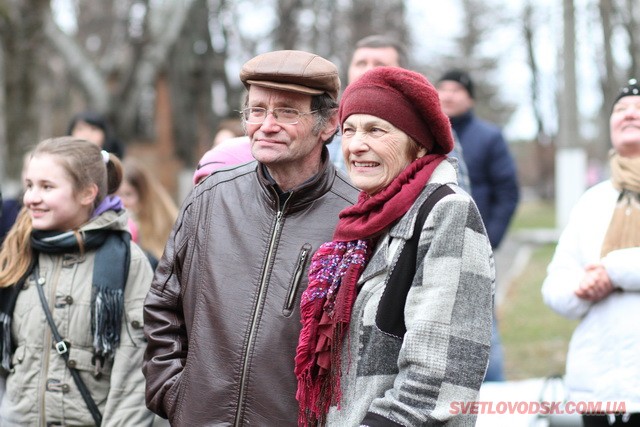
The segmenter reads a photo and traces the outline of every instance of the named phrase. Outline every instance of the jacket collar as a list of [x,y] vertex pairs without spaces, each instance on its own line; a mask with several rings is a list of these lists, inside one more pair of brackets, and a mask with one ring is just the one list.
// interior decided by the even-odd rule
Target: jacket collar
[[460,115],[455,117],[451,117],[450,120],[452,126],[456,132],[465,127],[472,120],[473,116],[473,109],[469,109],[464,113]]
[[328,148],[325,146],[322,151],[320,168],[317,174],[299,186],[286,193],[282,193],[273,179],[268,173],[265,166],[258,162],[257,171],[258,182],[263,190],[263,194],[275,210],[280,210],[283,206],[287,212],[294,212],[303,209],[330,190],[336,175],[336,170],[329,158]]

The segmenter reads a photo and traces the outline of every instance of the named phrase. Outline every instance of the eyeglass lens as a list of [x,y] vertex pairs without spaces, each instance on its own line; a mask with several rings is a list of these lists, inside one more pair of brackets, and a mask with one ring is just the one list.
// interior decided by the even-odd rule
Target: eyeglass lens
[[257,124],[263,123],[270,111],[273,114],[276,121],[280,123],[289,124],[294,124],[298,122],[301,114],[298,110],[289,108],[274,108],[273,110],[269,110],[259,107],[251,107],[243,110],[243,114],[244,118],[248,123]]

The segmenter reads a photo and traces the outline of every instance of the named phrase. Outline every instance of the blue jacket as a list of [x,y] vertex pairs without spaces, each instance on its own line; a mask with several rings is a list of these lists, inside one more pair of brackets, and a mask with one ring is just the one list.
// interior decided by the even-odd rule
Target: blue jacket
[[14,223],[21,208],[21,202],[17,199],[3,199],[0,193],[1,208],[0,206],[0,245],[2,244],[6,236],[10,230]]
[[473,109],[462,115],[451,118],[451,123],[461,143],[463,155],[468,171],[472,196],[477,205],[485,225],[492,246],[495,250],[502,240],[517,206],[519,198],[519,191],[515,163],[509,151],[505,140],[500,129],[495,125],[477,118],[473,113]]

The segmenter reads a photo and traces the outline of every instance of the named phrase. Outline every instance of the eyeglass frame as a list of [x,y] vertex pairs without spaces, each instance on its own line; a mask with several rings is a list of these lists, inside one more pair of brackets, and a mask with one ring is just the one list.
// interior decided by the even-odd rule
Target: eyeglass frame
[[[253,124],[263,124],[270,112],[274,116],[274,120],[279,124],[283,124],[294,125],[299,123],[301,116],[314,114],[323,110],[321,109],[314,110],[307,112],[301,112],[297,109],[288,107],[278,107],[271,109],[267,109],[263,107],[247,107],[239,111],[240,116],[246,123]],[[297,112],[298,116],[294,122],[281,122],[278,118],[276,110],[291,110]],[[246,111],[254,109],[264,110],[264,116],[260,122],[250,121],[246,118]]]

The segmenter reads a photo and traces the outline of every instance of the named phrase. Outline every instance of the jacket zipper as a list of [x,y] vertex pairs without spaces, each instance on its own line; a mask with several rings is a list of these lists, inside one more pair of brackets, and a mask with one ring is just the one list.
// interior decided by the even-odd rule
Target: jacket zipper
[[243,359],[240,380],[240,388],[239,392],[234,426],[238,427],[242,425],[242,421],[244,409],[243,402],[245,398],[247,377],[247,369],[251,352],[255,339],[255,331],[257,323],[259,310],[263,303],[265,297],[264,292],[266,281],[272,260],[275,244],[280,232],[282,225],[282,220],[287,203],[291,196],[290,194],[282,207],[278,209],[276,216],[276,221],[270,239],[269,246],[261,277],[258,297],[251,321],[245,354]]
[[311,245],[307,243],[303,245],[303,246],[300,252],[296,266],[294,272],[293,279],[291,284],[289,293],[286,301],[285,310],[285,315],[289,315],[293,309],[293,307],[299,286],[302,280],[305,270],[304,268],[306,264],[308,258],[311,251]]

